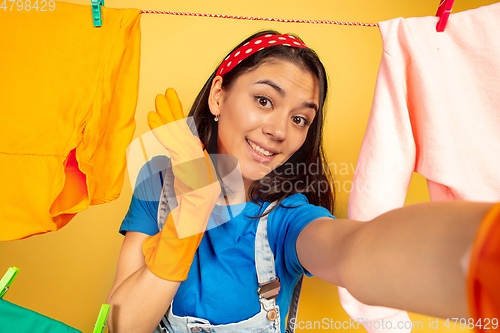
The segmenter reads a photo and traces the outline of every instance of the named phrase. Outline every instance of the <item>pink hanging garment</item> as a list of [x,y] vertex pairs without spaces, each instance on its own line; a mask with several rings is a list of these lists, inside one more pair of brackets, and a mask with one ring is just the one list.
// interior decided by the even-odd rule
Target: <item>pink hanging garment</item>
[[[431,201],[450,200],[466,200],[496,202],[500,200],[500,3],[451,15],[444,32],[436,33],[437,17],[399,18],[379,23],[383,44],[383,53],[371,112],[357,164],[348,210],[348,218],[366,221],[390,210],[403,206],[413,172],[417,172],[427,178]],[[373,329],[367,328],[368,332],[393,332],[398,320],[407,320],[407,313],[387,308],[369,307],[357,301],[344,288],[339,288],[340,297],[345,310],[354,318],[378,320],[392,316],[393,330]],[[409,332],[403,329],[397,332]]]

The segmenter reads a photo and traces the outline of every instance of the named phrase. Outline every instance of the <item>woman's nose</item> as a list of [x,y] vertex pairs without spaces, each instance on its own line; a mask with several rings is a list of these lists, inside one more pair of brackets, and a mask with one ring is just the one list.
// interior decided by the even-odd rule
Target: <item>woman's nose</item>
[[278,141],[283,141],[286,139],[287,129],[287,117],[279,114],[279,112],[275,112],[266,119],[266,123],[263,127],[263,132],[267,135]]

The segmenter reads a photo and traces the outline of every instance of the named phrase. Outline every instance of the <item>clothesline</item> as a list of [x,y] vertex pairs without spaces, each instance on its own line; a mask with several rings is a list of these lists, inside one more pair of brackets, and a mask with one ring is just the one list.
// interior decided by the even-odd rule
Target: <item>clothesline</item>
[[288,23],[299,23],[322,24],[328,24],[352,26],[378,27],[377,23],[346,22],[339,21],[319,20],[306,20],[290,19],[268,18],[255,17],[239,16],[220,14],[210,14],[200,13],[180,12],[164,11],[148,10],[143,10],[139,13],[144,14],[164,14],[182,16],[210,17],[215,18],[222,18],[242,20],[263,21],[268,21]]

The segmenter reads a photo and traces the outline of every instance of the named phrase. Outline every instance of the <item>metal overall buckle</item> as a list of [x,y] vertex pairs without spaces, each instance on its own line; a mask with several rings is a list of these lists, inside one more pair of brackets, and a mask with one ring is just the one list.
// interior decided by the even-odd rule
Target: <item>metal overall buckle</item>
[[[273,321],[277,319],[278,315],[277,311],[275,307],[276,304],[275,299],[279,293],[281,286],[278,276],[276,278],[261,285],[259,287],[257,291],[260,297],[259,300],[263,306],[264,309],[267,313],[267,320]],[[273,309],[267,310],[262,302],[262,298],[265,298],[266,300],[273,301]]]

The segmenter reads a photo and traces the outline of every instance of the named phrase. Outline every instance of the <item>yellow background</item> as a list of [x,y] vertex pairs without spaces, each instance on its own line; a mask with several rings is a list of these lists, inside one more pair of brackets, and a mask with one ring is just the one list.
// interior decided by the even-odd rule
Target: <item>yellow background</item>
[[[348,197],[354,168],[369,115],[382,48],[381,38],[377,28],[267,22],[144,14],[141,19],[142,33],[142,51],[139,99],[136,116],[137,126],[135,138],[147,132],[146,113],[154,109],[154,97],[170,86],[176,88],[187,110],[205,81],[228,51],[247,36],[259,30],[271,28],[279,31],[297,33],[312,48],[316,50],[326,67],[330,83],[325,141],[326,151],[338,184],[335,216],[346,217]],[[22,240],[0,243],[0,277],[9,266],[19,266],[20,272],[5,299],[62,321],[85,332],[92,332],[101,304],[105,302],[113,281],[119,252],[123,238],[117,231],[126,212],[132,195],[130,183],[127,176],[120,198],[112,203],[91,207],[80,213],[63,230]],[[250,0],[172,0],[168,1],[106,0],[106,6],[112,8],[133,8],[295,19],[318,19],[374,23],[399,17],[434,16],[438,6],[439,0]],[[298,320],[304,326],[310,321],[332,320],[337,321],[350,320],[339,303],[336,287],[315,278],[307,278],[304,284]],[[406,203],[428,201],[426,184],[422,176],[414,175]],[[422,321],[423,327],[413,332],[469,332],[460,328],[448,329],[442,325],[445,320],[439,320],[439,330],[429,328],[429,322],[437,319],[410,313],[411,320]],[[454,13],[497,2],[492,0],[456,0]],[[90,0],[69,2],[89,5]],[[348,331],[365,332],[362,328]],[[298,329],[297,333],[313,330]],[[93,21],[89,10],[89,25]]]

